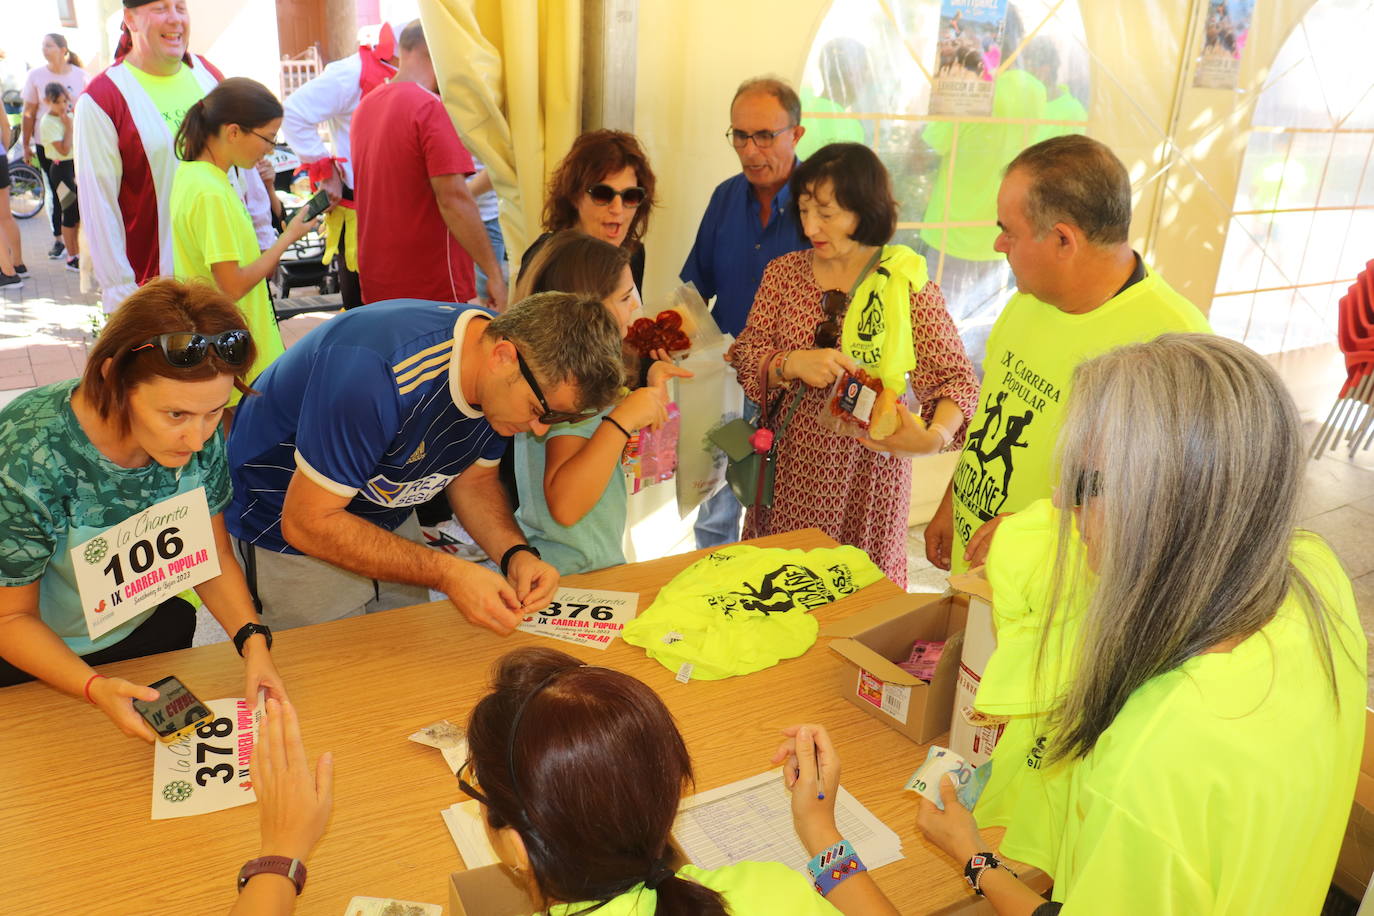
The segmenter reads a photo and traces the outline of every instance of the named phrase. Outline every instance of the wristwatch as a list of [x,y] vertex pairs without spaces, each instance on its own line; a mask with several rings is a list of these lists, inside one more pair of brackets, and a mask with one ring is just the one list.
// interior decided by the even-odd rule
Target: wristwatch
[[267,648],[270,650],[273,640],[272,632],[268,626],[257,623],[247,623],[241,627],[233,637],[233,642],[238,653],[242,658],[246,641],[255,634],[260,634],[264,636]]
[[302,892],[307,876],[306,866],[298,859],[276,856],[264,856],[247,861],[240,870],[237,880],[237,888],[240,893],[251,878],[259,874],[268,873],[285,876],[295,884],[297,897]]
[[507,550],[502,557],[499,566],[503,576],[508,575],[508,571],[510,563],[515,554],[519,552],[528,552],[533,554],[537,558],[542,558],[538,549],[527,543],[515,544]]

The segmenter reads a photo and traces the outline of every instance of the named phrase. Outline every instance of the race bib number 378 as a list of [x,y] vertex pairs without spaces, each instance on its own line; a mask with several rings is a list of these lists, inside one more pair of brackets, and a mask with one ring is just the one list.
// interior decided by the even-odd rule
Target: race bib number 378
[[94,640],[127,620],[185,590],[221,574],[204,487],[200,487],[160,502],[70,549],[88,631]]

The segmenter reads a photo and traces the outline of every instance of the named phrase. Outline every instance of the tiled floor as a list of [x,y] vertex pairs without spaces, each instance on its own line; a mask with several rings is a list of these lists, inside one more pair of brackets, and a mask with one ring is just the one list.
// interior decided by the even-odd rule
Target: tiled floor
[[[26,262],[32,275],[20,290],[0,291],[0,406],[28,388],[77,375],[82,370],[93,324],[100,314],[95,293],[81,293],[79,275],[65,270],[63,261],[46,259],[51,242],[48,224],[38,217],[20,223]],[[1307,464],[1306,489],[1301,516],[1303,525],[1323,535],[1338,553],[1352,578],[1366,632],[1374,641],[1374,453],[1371,449],[1349,459],[1342,453],[1331,453]],[[922,526],[911,529],[908,541],[909,590],[916,591],[943,591],[946,575],[925,562]],[[1320,393],[1332,386],[1314,372],[1303,374],[1313,384],[1296,389],[1308,415],[1325,417],[1330,395]],[[288,347],[329,315],[307,313],[279,325]],[[1309,424],[1308,434],[1315,434],[1316,422]]]

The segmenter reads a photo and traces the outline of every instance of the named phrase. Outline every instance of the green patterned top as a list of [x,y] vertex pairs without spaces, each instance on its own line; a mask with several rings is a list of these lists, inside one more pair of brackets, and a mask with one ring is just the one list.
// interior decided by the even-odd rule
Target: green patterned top
[[122,468],[97,450],[81,427],[69,402],[79,379],[71,379],[30,390],[0,410],[0,586],[19,586],[40,581],[39,607],[43,621],[79,656],[117,643],[153,613],[151,608],[92,641],[87,631],[69,551],[72,545],[81,543],[162,500],[204,486],[211,516],[217,515],[230,500],[230,483],[222,435],[218,432],[181,468],[167,468],[153,461],[141,468]]

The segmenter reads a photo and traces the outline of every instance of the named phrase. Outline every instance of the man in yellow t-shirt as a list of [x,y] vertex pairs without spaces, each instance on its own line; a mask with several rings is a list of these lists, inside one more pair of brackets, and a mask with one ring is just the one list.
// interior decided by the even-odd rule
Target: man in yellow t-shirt
[[936,566],[959,573],[982,563],[997,518],[1051,495],[1055,446],[1076,365],[1123,344],[1150,340],[1164,332],[1210,331],[1203,314],[1144,264],[1127,240],[1130,221],[1130,182],[1125,166],[1104,144],[1077,134],[1050,138],[1027,148],[1008,165],[996,199],[1000,234],[993,247],[1006,256],[1018,288],[994,326],[988,340],[980,402],[949,488],[925,532],[926,557]]
[[[168,220],[168,203],[178,163],[173,140],[187,110],[220,82],[221,74],[203,57],[189,53],[190,17],[185,0],[124,0],[122,32],[112,65],[92,80],[77,101],[74,121],[76,178],[81,191],[80,211],[87,244],[83,256],[101,289],[102,306],[108,314],[148,278],[174,274],[173,253]],[[270,203],[265,186],[256,175],[230,176],[250,213],[262,248],[269,247],[276,235],[270,224]]]

